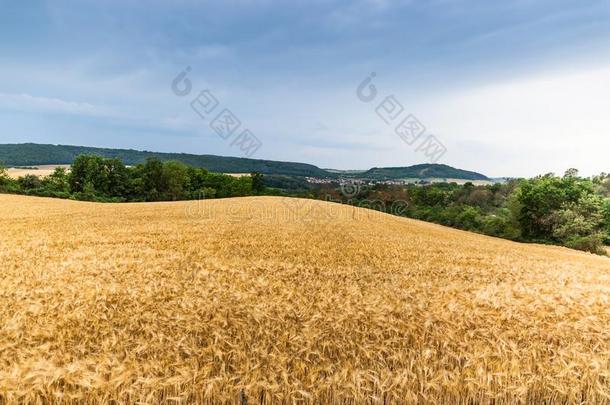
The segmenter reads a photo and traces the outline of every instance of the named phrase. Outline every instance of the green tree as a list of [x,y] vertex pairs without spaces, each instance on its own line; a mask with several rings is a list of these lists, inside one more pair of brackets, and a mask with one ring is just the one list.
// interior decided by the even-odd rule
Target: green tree
[[482,222],[480,210],[478,207],[464,206],[461,212],[458,216],[456,220],[456,225],[462,229],[473,231],[479,230],[482,226]]
[[164,175],[163,164],[158,158],[148,158],[143,169],[143,179],[145,196],[148,201],[155,201],[161,199],[163,194],[167,188]]
[[602,247],[604,239],[604,202],[600,196],[592,194],[584,195],[577,203],[567,203],[559,210],[558,210],[549,217],[552,222],[553,231],[552,235],[557,241],[566,246],[595,253],[603,253]]
[[234,197],[241,196],[245,196],[252,195],[253,192],[252,187],[252,178],[249,176],[243,176],[236,178],[231,178],[229,185],[229,196]]
[[127,169],[120,159],[116,158],[104,160],[102,168],[105,172],[104,181],[104,189],[100,191],[104,194],[110,196],[124,196],[129,188],[129,173]]
[[610,199],[605,199],[603,205],[603,227],[605,231],[604,239],[604,243],[606,244],[610,244]]
[[208,172],[206,169],[189,166],[188,169],[188,174],[190,181],[189,185],[190,185],[191,198],[201,198],[201,196],[206,194],[204,190],[205,189],[206,179]]
[[93,155],[81,155],[75,159],[71,167],[70,179],[69,180],[71,192],[76,193],[84,192],[85,186],[88,183],[94,190],[105,187],[104,171],[102,170],[103,158]]
[[21,177],[19,177],[17,181],[22,190],[31,190],[38,189],[42,187],[42,183],[38,176],[28,174]]
[[265,186],[264,177],[261,173],[256,172],[252,172],[251,175],[252,188],[252,192],[256,195],[258,195],[263,194],[265,190]]
[[606,236],[604,202],[602,196],[596,192],[598,188],[593,180],[579,178],[577,170],[570,168],[562,178],[557,177],[551,174],[528,180],[522,181],[516,191],[516,196],[519,220],[524,238],[558,243],[573,248],[602,254],[602,244]]
[[129,185],[128,172],[123,163],[117,158],[108,159],[94,155],[83,155],[77,157],[72,165],[70,177],[69,181],[70,185],[70,190],[74,193],[84,192],[88,194],[103,196],[124,196]]
[[0,186],[2,186],[6,185],[9,181],[10,177],[9,179],[8,173],[3,163],[1,161],[0,163]]
[[48,176],[43,179],[43,187],[48,190],[54,192],[70,192],[69,175],[64,167],[57,167],[52,174]]
[[554,212],[562,208],[564,204],[575,203],[584,195],[593,193],[592,182],[583,181],[571,176],[560,178],[550,174],[528,180],[523,180],[517,190],[516,194],[520,207],[519,220],[524,238],[547,239],[552,234],[553,226],[549,218]]
[[436,186],[425,186],[411,189],[410,197],[416,205],[433,206],[437,205],[444,206],[446,203],[446,194],[440,189]]
[[190,180],[188,172],[188,167],[183,163],[176,161],[168,161],[163,164],[163,179],[161,192],[169,195],[172,200],[178,200],[186,197],[186,193],[190,186]]

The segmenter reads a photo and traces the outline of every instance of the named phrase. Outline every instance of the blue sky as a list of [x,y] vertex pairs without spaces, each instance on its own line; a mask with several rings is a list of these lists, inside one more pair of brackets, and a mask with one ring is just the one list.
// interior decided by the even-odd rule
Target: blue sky
[[[367,168],[375,166],[402,166],[426,162],[427,157],[396,135],[374,112],[378,103],[363,103],[356,96],[356,87],[373,71],[380,98],[392,95],[448,149],[439,162],[495,176],[526,176],[578,166],[585,175],[610,170],[606,153],[610,148],[610,51],[610,1],[561,1],[367,0],[345,1],[320,0],[136,1],[3,1],[0,16],[0,141],[54,143],[240,156],[241,151],[217,135],[189,106],[200,90],[208,89],[229,110],[263,142],[253,157],[306,162],[333,168]],[[171,81],[189,65],[193,90],[189,96],[179,97],[172,93]]]

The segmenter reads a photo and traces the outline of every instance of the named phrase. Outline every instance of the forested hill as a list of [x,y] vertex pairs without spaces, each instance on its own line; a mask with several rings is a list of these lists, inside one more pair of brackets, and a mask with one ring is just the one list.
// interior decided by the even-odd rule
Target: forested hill
[[485,175],[475,172],[463,170],[442,164],[421,164],[405,167],[373,168],[365,172],[358,174],[358,177],[377,180],[405,179],[408,178],[439,178],[454,179],[477,180],[490,180]]
[[119,158],[125,164],[130,166],[145,162],[148,157],[155,157],[163,161],[175,160],[194,167],[201,167],[213,172],[228,173],[246,173],[257,172],[267,175],[296,176],[300,177],[335,178],[343,177],[352,178],[361,178],[375,180],[384,180],[417,178],[421,179],[436,178],[475,180],[489,180],[485,175],[476,172],[468,171],[441,164],[421,164],[405,167],[373,168],[367,171],[360,172],[333,170],[327,171],[311,164],[209,155],[200,155],[180,153],[165,153],[124,149],[116,149],[76,146],[25,143],[21,144],[0,144],[0,163],[9,166],[31,166],[61,164],[71,164],[78,155],[96,155],[107,158]]
[[264,174],[276,174],[292,176],[335,177],[337,176],[310,164],[288,162],[208,155],[199,155],[179,153],[165,153],[120,149],[112,149],[78,146],[56,145],[26,143],[24,144],[0,144],[0,161],[9,166],[29,166],[59,164],[71,164],[77,156],[90,154],[108,158],[119,158],[127,165],[134,165],[145,162],[148,157],[155,157],[163,161],[174,160],[196,167],[202,167],[214,172],[231,173],[243,173],[258,172]]

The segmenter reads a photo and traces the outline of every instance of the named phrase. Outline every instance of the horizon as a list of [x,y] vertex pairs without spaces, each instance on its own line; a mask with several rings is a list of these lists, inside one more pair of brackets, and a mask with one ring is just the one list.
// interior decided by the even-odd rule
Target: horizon
[[[417,166],[428,165],[433,165],[444,166],[464,171],[471,172],[483,175],[490,179],[507,178],[518,178],[511,176],[488,176],[484,173],[466,168],[456,167],[443,163],[429,163],[425,162],[412,164],[407,166],[373,166],[365,168],[358,168],[338,169],[330,167],[321,167],[305,161],[272,160],[253,157],[249,158],[241,156],[220,155],[208,154],[209,156],[213,156],[225,158],[238,158],[260,160],[267,160],[286,163],[308,164],[323,170],[328,171],[363,172],[374,169],[394,169]],[[25,145],[29,144],[34,145],[53,146],[84,147],[98,149],[102,149],[121,150],[138,152],[168,154],[182,154],[200,156],[207,154],[198,154],[189,152],[173,151],[146,150],[104,147],[88,145],[45,144],[34,143],[28,142],[23,143],[5,144],[0,144],[0,146],[5,145]],[[557,173],[556,174],[561,175],[561,173]]]
[[[608,171],[605,153],[610,147],[610,122],[605,107],[610,89],[610,55],[610,29],[610,4],[603,1],[572,2],[543,0],[534,4],[517,1],[493,4],[482,1],[422,1],[382,0],[292,2],[260,1],[149,3],[42,1],[7,4],[0,19],[2,30],[0,113],[1,143],[40,143],[241,157],[253,151],[251,158],[304,163],[339,170],[363,170],[374,167],[404,167],[424,163],[438,163],[495,177],[531,177],[550,172],[561,174],[574,166],[586,177]],[[394,128],[411,113],[423,136],[399,135]],[[420,142],[432,135],[444,151],[431,162]],[[226,131],[213,123],[218,113],[227,110],[235,126]],[[258,148],[245,149],[244,141],[256,140]],[[367,100],[372,88],[376,97]]]

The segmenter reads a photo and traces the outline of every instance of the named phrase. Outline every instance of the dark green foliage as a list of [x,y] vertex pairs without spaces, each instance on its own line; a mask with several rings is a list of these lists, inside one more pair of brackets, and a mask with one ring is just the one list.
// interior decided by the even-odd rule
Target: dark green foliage
[[605,226],[604,235],[605,233],[604,243],[608,245],[610,245],[610,199],[606,199],[604,202],[603,207],[603,222]]
[[52,174],[46,177],[42,180],[43,186],[47,191],[58,193],[70,193],[70,177],[67,172],[66,169],[62,167],[58,167]]
[[78,146],[54,145],[47,145],[28,143],[24,144],[6,144],[0,145],[0,160],[4,161],[7,165],[16,166],[55,164],[72,164],[79,155],[94,155],[106,158],[117,158],[126,165],[134,166],[139,164],[143,164],[150,158],[156,158],[162,161],[178,161],[190,166],[207,169],[211,171],[225,173],[246,173],[257,172],[263,174],[279,174],[295,176],[334,177],[335,175],[312,165],[299,163],[207,155],[200,155],[176,153],[159,153],[144,151],[99,148]]
[[373,168],[363,173],[352,175],[356,177],[377,180],[387,180],[413,178],[430,178],[453,179],[480,180],[489,180],[487,177],[479,173],[458,169],[442,164],[420,164],[407,167]]
[[527,180],[522,180],[515,192],[516,206],[515,214],[520,225],[522,237],[527,240],[537,240],[561,244],[570,247],[595,253],[603,253],[603,242],[609,238],[609,232],[608,201],[597,186],[599,179],[583,179],[578,177],[578,172],[574,169],[570,169],[562,178],[549,174]]
[[252,185],[252,189],[254,194],[256,195],[260,195],[264,193],[265,189],[265,187],[264,178],[262,174],[256,172],[252,172],[254,173],[251,173]]
[[554,213],[566,205],[578,203],[580,199],[593,192],[592,182],[588,181],[580,181],[573,177],[565,176],[561,178],[548,174],[533,179],[521,181],[517,193],[517,198],[522,208],[519,214],[519,220],[521,224],[524,237],[533,239],[543,237],[552,233],[554,225],[550,217]]
[[380,168],[374,168],[364,172],[324,170],[312,165],[300,163],[208,155],[200,155],[177,153],[162,153],[143,151],[119,149],[97,148],[92,147],[25,143],[26,144],[0,144],[0,159],[10,166],[30,166],[50,164],[72,164],[79,155],[94,155],[106,158],[116,158],[122,161],[125,165],[134,166],[145,163],[149,158],[156,158],[162,161],[178,161],[197,168],[205,168],[213,172],[226,173],[259,173],[267,175],[327,178],[350,177],[360,177],[375,180],[382,180],[412,178],[435,178],[481,180],[489,180],[486,176],[479,173],[457,169],[446,165],[438,164],[423,164],[406,167]]
[[9,178],[4,169],[0,166],[0,191],[4,192],[91,201],[108,202],[141,201],[162,201],[243,196],[254,195],[253,178],[255,178],[259,188],[257,193],[262,192],[263,175],[234,177],[229,175],[208,172],[206,169],[192,167],[176,161],[164,161],[154,158],[148,159],[145,164],[140,164],[133,167],[127,167],[117,158],[104,158],[94,155],[83,155],[76,158],[69,173],[63,168],[57,168],[54,173],[42,180],[33,175],[26,175],[15,181]]
[[143,194],[145,195],[147,200],[152,201],[163,199],[163,195],[166,190],[167,186],[163,164],[161,161],[155,158],[148,158],[142,170],[138,171],[142,174],[141,180],[144,186]]
[[36,176],[28,174],[18,179],[17,182],[19,185],[23,190],[31,190],[38,189],[42,187],[42,183],[40,179]]
[[[610,243],[610,208],[609,177],[603,175],[592,179],[580,178],[574,169],[561,178],[550,174],[527,180],[512,181],[502,184],[478,186],[468,183],[461,186],[454,183],[440,183],[422,186],[416,185],[399,186],[377,185],[368,188],[348,203],[358,206],[366,206],[372,202],[382,202],[387,208],[397,201],[406,202],[408,208],[400,213],[409,217],[512,240],[557,244],[604,255],[603,243]],[[313,193],[315,198],[344,202],[335,186],[334,191],[323,187]]]
[[264,185],[269,188],[274,189],[284,190],[291,193],[300,192],[316,188],[304,178],[300,177],[279,175],[265,175],[264,180]]
[[71,173],[69,177],[70,191],[74,193],[98,194],[101,195],[116,196],[123,195],[126,190],[128,174],[127,169],[119,159],[105,159],[101,157],[93,155],[84,155],[76,158],[72,166]]
[[10,180],[3,162],[0,161],[0,188],[5,187],[9,184]]
[[167,193],[172,200],[182,199],[189,194],[187,194],[190,188],[190,179],[188,173],[188,167],[181,162],[171,161],[163,163],[163,173],[162,173]]

